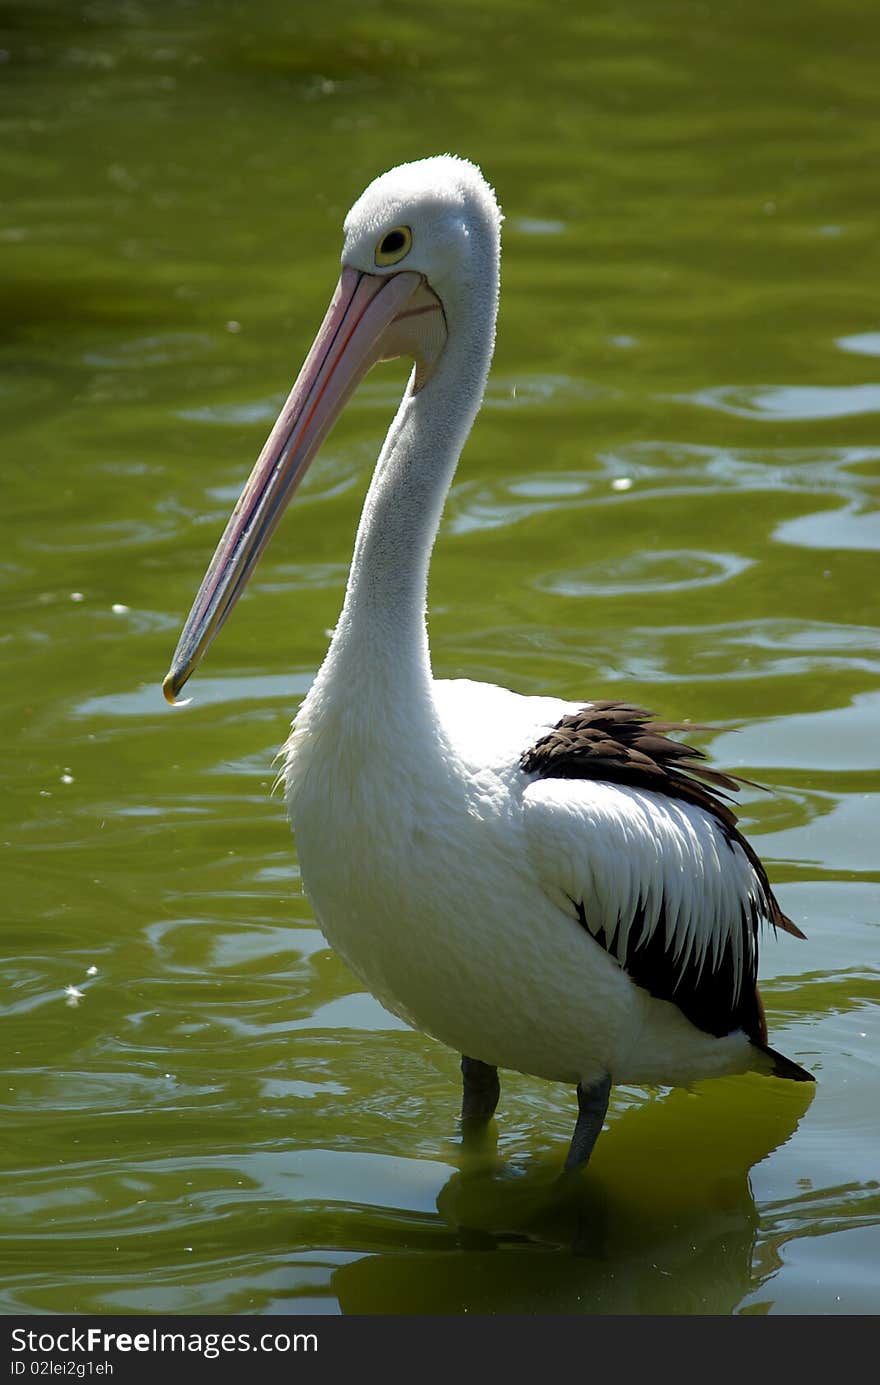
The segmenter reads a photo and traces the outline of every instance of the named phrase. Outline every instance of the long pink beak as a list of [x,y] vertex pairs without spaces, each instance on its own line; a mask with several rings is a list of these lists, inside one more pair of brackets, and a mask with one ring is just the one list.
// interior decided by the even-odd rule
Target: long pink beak
[[234,606],[287,505],[347,400],[373,364],[390,354],[382,337],[424,282],[420,274],[406,271],[382,277],[345,267],[319,332],[228,522],[183,628],[163,689],[166,699],[173,703]]

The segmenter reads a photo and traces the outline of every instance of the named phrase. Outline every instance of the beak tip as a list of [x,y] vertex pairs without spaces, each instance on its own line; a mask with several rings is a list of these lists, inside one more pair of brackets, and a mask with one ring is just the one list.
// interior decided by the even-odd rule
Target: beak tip
[[176,694],[178,689],[173,668],[166,676],[163,682],[162,687],[163,696],[170,706],[177,706]]

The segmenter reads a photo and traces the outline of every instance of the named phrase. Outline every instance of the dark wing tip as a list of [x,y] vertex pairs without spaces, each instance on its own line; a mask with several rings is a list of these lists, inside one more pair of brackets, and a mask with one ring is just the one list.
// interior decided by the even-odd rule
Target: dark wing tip
[[795,937],[802,940],[806,940],[807,936],[789,917],[783,914],[780,909],[778,916],[770,919],[774,926]]
[[798,1064],[765,1043],[757,1043],[753,1042],[755,1047],[761,1051],[771,1062],[770,1072],[776,1076],[788,1080],[815,1083],[816,1079],[814,1075]]

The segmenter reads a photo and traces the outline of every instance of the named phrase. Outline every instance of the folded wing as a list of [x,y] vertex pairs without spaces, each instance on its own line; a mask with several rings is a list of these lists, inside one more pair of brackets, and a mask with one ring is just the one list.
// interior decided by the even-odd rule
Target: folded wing
[[757,1044],[766,1044],[766,1028],[757,988],[758,934],[762,922],[801,935],[780,909],[756,853],[736,828],[736,817],[725,797],[739,788],[739,780],[701,765],[702,753],[665,735],[682,727],[651,721],[650,713],[628,704],[605,702],[566,717],[522,756],[521,769],[535,778],[523,794],[527,831],[534,863],[547,890],[638,984],[658,998],[672,1002],[700,1029],[719,1036],[741,1029]]

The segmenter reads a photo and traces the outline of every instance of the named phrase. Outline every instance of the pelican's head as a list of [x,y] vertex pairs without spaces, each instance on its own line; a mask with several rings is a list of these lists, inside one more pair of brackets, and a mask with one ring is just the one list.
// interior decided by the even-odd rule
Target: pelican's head
[[441,303],[449,322],[458,318],[460,308],[487,292],[497,292],[497,274],[486,281],[487,258],[496,269],[501,216],[493,191],[475,164],[447,154],[396,167],[373,181],[349,211],[344,224],[343,266],[374,276],[398,272],[418,272]]
[[429,383],[449,343],[477,313],[489,322],[490,349],[497,299],[500,214],[494,195],[476,165],[451,156],[440,156],[396,167],[373,181],[350,210],[345,222],[341,277],[318,334],[227,525],[187,619],[162,690],[172,704],[236,602],[289,501],[339,413],[365,374],[376,362],[405,356],[416,363],[409,389],[416,394]]

